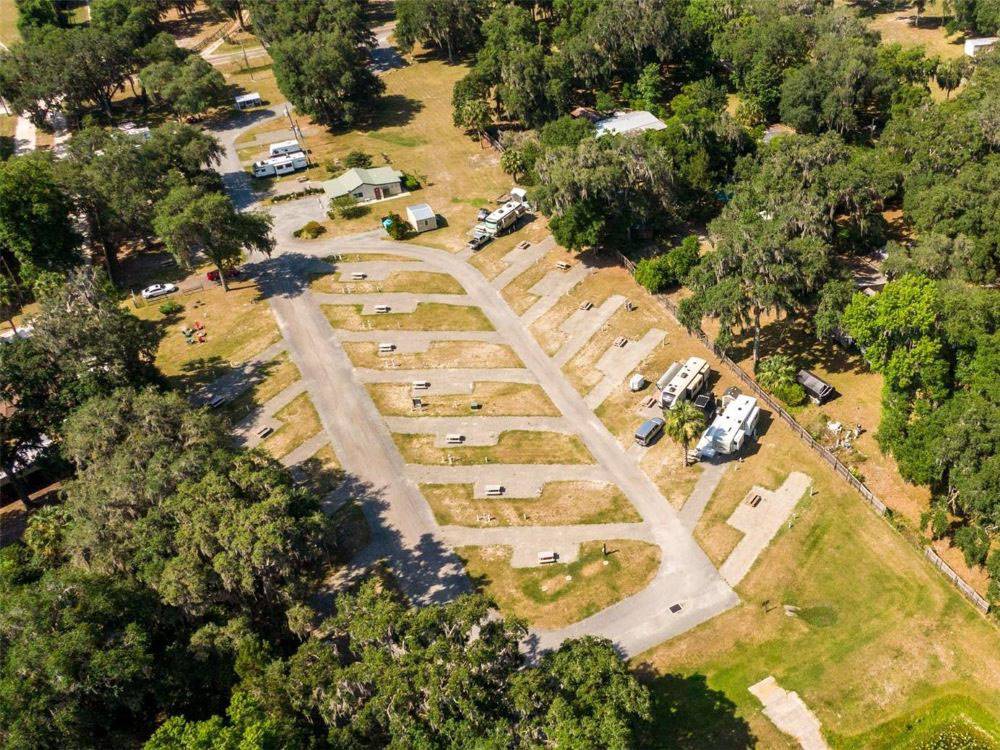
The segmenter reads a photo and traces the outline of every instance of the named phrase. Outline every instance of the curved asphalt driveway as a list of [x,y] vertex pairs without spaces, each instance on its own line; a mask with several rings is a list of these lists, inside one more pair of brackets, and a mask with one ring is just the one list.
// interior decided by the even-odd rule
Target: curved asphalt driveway
[[[590,634],[608,637],[625,653],[634,654],[682,632],[736,604],[738,600],[660,492],[585,403],[497,291],[478,270],[448,252],[406,243],[390,243],[375,232],[318,243],[282,239],[277,255],[264,265],[263,283],[291,355],[301,369],[317,409],[346,471],[362,479],[369,486],[367,509],[377,539],[363,562],[387,555],[408,593],[418,601],[441,600],[469,586],[419,490],[404,474],[404,466],[385,423],[353,371],[352,366],[306,284],[304,270],[332,251],[391,253],[416,259],[456,278],[535,377],[593,455],[641,514],[650,540],[661,548],[661,566],[645,590],[565,629],[534,632],[535,646],[550,649],[567,637]],[[539,530],[510,528],[492,532],[516,546],[520,534],[528,542]],[[545,533],[558,535],[558,528],[546,528]],[[600,538],[600,527],[593,528],[594,538]]]

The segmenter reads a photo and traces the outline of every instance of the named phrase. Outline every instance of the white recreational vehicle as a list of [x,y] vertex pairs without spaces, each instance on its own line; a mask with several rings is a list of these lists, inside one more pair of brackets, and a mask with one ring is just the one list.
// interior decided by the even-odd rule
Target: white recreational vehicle
[[289,174],[308,167],[308,160],[304,152],[298,151],[275,156],[254,163],[252,167],[253,176],[259,178]]
[[494,237],[501,235],[513,229],[520,217],[526,213],[527,208],[525,204],[519,200],[510,200],[492,212],[479,224],[474,228],[474,234],[484,235]]
[[704,432],[697,445],[697,453],[703,457],[709,458],[718,454],[729,455],[739,450],[748,436],[754,436],[760,412],[755,398],[747,395],[740,395],[730,402],[723,411]]
[[273,157],[302,151],[302,147],[297,140],[288,140],[286,141],[276,142],[269,145],[269,156]]
[[693,400],[706,386],[710,369],[709,365],[705,359],[692,356],[684,362],[675,362],[656,383],[661,392],[661,406],[665,409],[672,409],[684,401]]

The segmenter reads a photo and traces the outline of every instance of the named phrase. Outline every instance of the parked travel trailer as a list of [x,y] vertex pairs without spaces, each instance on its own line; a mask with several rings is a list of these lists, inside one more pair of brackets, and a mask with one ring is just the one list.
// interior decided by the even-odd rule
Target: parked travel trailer
[[[684,402],[695,398],[706,386],[710,368],[706,360],[698,357],[690,357],[685,363],[675,363],[668,372],[674,371],[664,385],[660,386],[667,374],[657,382],[661,389],[661,406],[665,409],[671,409]],[[681,365],[675,369],[675,365]]]
[[268,158],[254,163],[252,168],[253,176],[259,178],[289,174],[308,167],[308,159],[303,152],[299,151]]
[[490,213],[483,221],[475,227],[474,234],[485,235],[495,237],[512,230],[520,217],[526,213],[526,205],[519,200],[512,200],[505,203],[499,208]]
[[288,140],[270,144],[269,149],[269,155],[273,157],[285,154],[289,154],[303,150],[297,140]]
[[740,395],[728,404],[723,411],[704,432],[696,447],[696,451],[701,457],[710,458],[718,454],[728,455],[739,451],[747,437],[753,437],[759,417],[759,409],[755,397]]

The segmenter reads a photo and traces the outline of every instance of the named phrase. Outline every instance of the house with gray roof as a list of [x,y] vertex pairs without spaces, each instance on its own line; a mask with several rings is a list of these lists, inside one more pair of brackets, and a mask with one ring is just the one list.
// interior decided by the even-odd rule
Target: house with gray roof
[[388,166],[373,168],[351,168],[336,178],[322,183],[322,187],[328,198],[333,199],[346,195],[351,195],[360,202],[374,201],[402,193],[402,172],[395,170]]

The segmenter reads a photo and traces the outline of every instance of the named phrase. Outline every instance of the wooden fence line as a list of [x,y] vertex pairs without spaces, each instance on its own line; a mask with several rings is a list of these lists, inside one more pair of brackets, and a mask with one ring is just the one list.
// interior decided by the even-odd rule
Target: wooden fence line
[[[890,513],[885,503],[851,472],[849,468],[830,451],[813,438],[773,397],[762,389],[755,380],[711,341],[700,327],[688,332],[714,354],[725,367],[739,378],[741,382],[775,414],[783,420],[801,440],[811,448],[860,494],[873,510],[881,517],[886,518]],[[989,611],[990,604],[936,554],[930,547],[925,547],[925,555],[970,602],[984,613]],[[654,296],[680,326],[677,307],[666,295],[656,294]],[[618,259],[632,275],[636,272],[636,264],[619,252]]]
[[224,25],[204,39],[201,40],[190,48],[191,52],[199,53],[216,40],[233,32],[239,26],[238,21],[233,21],[232,23]]

